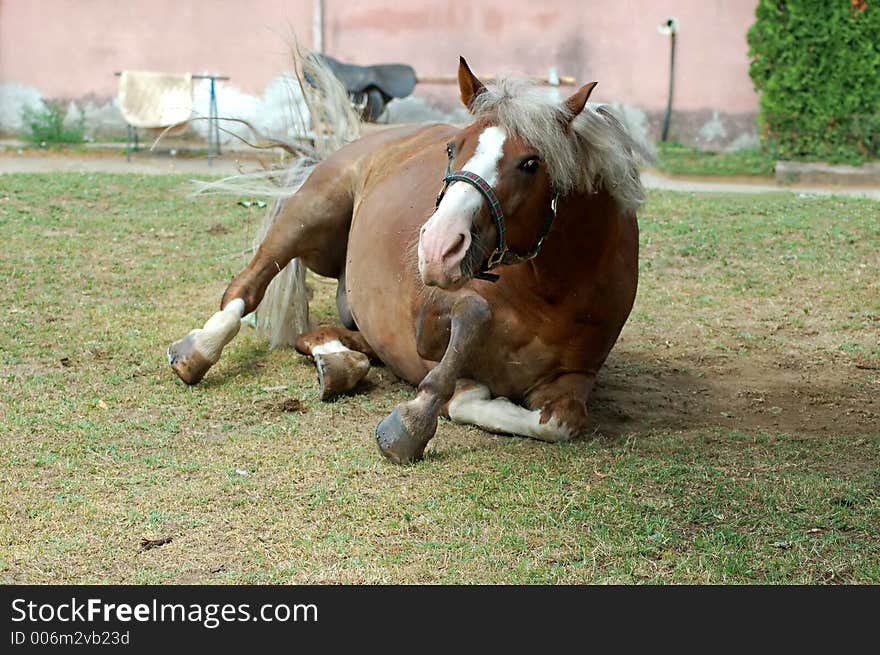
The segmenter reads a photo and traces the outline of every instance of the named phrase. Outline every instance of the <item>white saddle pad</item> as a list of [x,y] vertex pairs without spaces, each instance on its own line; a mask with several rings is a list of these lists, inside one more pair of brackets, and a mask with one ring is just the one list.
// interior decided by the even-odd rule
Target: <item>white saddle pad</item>
[[124,118],[130,125],[147,128],[162,128],[187,122],[191,118],[193,102],[192,74],[173,74],[139,71],[122,71],[120,78],[117,96],[120,110]]

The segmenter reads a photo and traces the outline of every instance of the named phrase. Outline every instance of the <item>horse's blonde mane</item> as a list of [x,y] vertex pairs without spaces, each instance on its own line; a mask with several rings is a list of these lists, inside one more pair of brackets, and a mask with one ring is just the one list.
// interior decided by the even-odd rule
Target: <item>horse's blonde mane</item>
[[485,119],[500,125],[510,133],[518,135],[536,149],[546,165],[553,186],[560,195],[606,190],[624,211],[635,212],[645,200],[639,174],[639,166],[642,161],[650,161],[653,157],[644,145],[635,140],[607,106],[587,105],[573,121],[568,132],[560,127],[568,117],[562,104],[550,98],[547,92],[528,80],[500,79],[496,85],[491,85],[474,99],[471,109],[476,120]]

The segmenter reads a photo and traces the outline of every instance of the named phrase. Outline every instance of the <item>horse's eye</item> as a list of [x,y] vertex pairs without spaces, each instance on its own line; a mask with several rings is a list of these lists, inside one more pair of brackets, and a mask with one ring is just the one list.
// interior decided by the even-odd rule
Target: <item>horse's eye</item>
[[529,173],[533,173],[537,172],[540,163],[538,157],[531,157],[526,159],[519,164],[519,169],[525,172]]
[[454,147],[452,143],[448,143],[446,146],[446,150],[447,154],[449,160],[452,160],[454,156]]

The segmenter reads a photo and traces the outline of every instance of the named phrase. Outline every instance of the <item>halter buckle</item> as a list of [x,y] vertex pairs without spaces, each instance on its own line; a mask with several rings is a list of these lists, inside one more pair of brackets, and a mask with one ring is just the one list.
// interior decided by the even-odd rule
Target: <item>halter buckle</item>
[[502,248],[504,249],[496,248],[488,258],[486,266],[486,270],[490,270],[503,263],[503,261],[508,251],[506,247]]

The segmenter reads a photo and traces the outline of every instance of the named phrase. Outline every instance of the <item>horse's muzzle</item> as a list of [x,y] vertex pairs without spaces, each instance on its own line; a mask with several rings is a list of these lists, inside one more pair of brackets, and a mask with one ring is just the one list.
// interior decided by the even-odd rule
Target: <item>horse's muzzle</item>
[[444,289],[456,289],[465,282],[462,267],[462,263],[471,245],[470,225],[463,220],[453,220],[437,221],[429,220],[421,230],[418,249],[419,272],[425,286],[434,286]]

